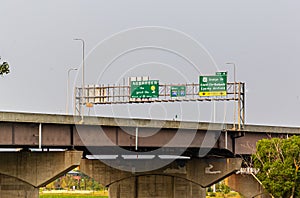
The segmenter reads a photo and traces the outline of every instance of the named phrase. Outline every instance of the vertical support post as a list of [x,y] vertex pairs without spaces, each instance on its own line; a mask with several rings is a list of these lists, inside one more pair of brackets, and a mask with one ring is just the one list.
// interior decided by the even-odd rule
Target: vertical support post
[[165,100],[167,97],[167,85],[166,84],[164,85],[165,91],[164,89]]
[[40,123],[39,126],[39,149],[43,148],[42,147],[42,123]]
[[241,130],[241,84],[239,81],[238,86],[238,130]]
[[75,111],[73,111],[76,116],[77,114],[77,106],[76,108],[77,104],[77,98],[76,97],[77,93],[77,89],[78,88],[74,87],[74,96],[73,94],[74,99],[74,103],[73,106],[74,104],[73,109]]
[[192,84],[192,97],[194,100],[195,91],[195,87],[193,82]]
[[[81,92],[81,88],[77,88],[77,92],[78,96],[77,101],[75,97],[75,99],[77,103],[77,105],[76,110],[79,116],[82,114],[80,114],[81,102],[81,94],[80,96]],[[75,96],[76,98],[76,95]]]
[[235,125],[236,119],[236,69],[235,64],[233,64],[234,68],[234,130],[236,130],[236,123]]
[[115,100],[115,84],[113,84],[112,87],[112,93],[113,91],[112,95],[113,93],[112,102],[116,101]]
[[138,127],[136,127],[135,136],[136,136],[135,139],[135,150],[138,150]]
[[125,78],[123,78],[123,102],[125,102],[125,91],[126,93],[125,88]]
[[243,118],[242,116],[243,121],[242,122],[244,128],[245,124],[245,83],[243,83],[242,90],[242,98],[243,96],[242,101],[242,114]]
[[96,101],[96,85],[94,83],[93,90],[93,102],[95,105]]
[[185,88],[185,98],[187,98],[188,87],[188,83],[186,83]]
[[119,82],[119,93],[118,91],[119,97],[119,101],[117,102],[121,102],[121,86]]
[[128,78],[128,100],[130,103],[131,99],[131,78]]
[[107,89],[107,102],[110,102],[111,95],[110,91],[109,84],[105,85],[104,83],[103,85],[104,89]]
[[226,129],[225,132],[225,149],[228,149],[228,133]]
[[104,102],[102,103],[106,102],[107,98],[106,98],[108,94],[106,91],[106,90],[103,85],[104,84],[100,84],[101,98],[101,102]]

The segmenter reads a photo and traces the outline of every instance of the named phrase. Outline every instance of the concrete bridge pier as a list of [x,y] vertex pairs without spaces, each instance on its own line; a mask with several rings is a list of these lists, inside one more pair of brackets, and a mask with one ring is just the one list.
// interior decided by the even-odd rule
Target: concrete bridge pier
[[[239,170],[241,166],[242,160],[237,158],[223,159],[218,158],[212,159],[204,159],[192,158],[194,159],[184,161],[184,163],[176,161],[162,168],[156,170],[141,172],[129,172],[116,169],[109,166],[99,160],[92,160],[84,159],[81,161],[80,170],[105,186],[109,187],[110,198],[146,198],[150,197],[171,198],[206,198],[205,188],[223,179]],[[147,167],[147,164],[152,163],[151,160],[132,160],[131,162],[133,171],[135,164],[143,162]]]
[[0,152],[0,198],[39,198],[39,188],[46,185],[62,175],[78,166],[80,162],[82,155],[82,151],[49,152],[24,152]]
[[9,176],[1,174],[0,175],[0,197],[7,198],[32,198],[38,198],[39,196],[39,189],[33,186],[14,177]]
[[179,177],[163,175],[141,175],[137,176],[131,177],[118,182],[113,183],[109,187],[109,198],[144,198],[149,197],[172,198],[206,198],[206,193],[205,188],[203,188],[199,185],[191,182]]
[[271,198],[271,197],[268,193],[258,181],[250,174],[234,174],[229,177],[228,178],[228,186],[232,189],[238,192],[242,195],[247,198]]

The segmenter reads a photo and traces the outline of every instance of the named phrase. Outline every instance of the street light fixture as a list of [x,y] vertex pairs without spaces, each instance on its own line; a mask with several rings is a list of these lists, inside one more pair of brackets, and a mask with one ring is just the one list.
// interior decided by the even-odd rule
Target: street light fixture
[[229,65],[233,65],[234,69],[234,117],[233,130],[236,130],[236,122],[235,124],[236,120],[236,67],[235,63],[231,62],[225,64]]
[[82,97],[81,106],[81,110],[80,110],[82,122],[83,122],[84,110],[84,92],[85,94],[84,90],[85,86],[84,71],[85,70],[84,67],[85,51],[85,41],[83,39],[79,38],[74,38],[74,40],[79,41],[83,42],[82,43],[82,90],[81,99]]
[[70,82],[70,78],[69,80],[70,76],[70,72],[73,71],[79,70],[76,68],[72,68],[68,69],[67,86],[67,94],[66,109],[66,113],[68,116],[69,112],[69,96]]

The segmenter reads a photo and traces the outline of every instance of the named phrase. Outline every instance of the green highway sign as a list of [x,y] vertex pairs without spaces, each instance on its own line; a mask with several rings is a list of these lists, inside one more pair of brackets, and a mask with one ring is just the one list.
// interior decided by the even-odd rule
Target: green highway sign
[[199,79],[199,96],[226,96],[227,94],[227,72],[217,72],[215,76],[200,76]]
[[170,91],[170,96],[173,97],[181,97],[186,96],[186,87],[184,86],[171,86]]
[[227,72],[216,72],[216,75],[219,76],[227,76]]
[[145,81],[131,81],[131,88],[130,86],[131,94],[131,98],[158,98],[159,96],[159,80],[147,80]]

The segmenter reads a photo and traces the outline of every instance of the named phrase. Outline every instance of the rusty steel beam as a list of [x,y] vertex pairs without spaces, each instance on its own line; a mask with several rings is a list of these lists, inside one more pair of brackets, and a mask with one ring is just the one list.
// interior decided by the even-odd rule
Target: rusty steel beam
[[[135,146],[136,142],[136,138],[135,133],[136,127],[101,126],[89,125],[80,125],[78,126],[70,124],[42,124],[42,147],[63,146],[67,147],[72,146],[93,146],[97,147],[112,146],[117,146],[126,147]],[[164,128],[160,129],[144,127],[139,128],[138,147],[161,147],[168,145],[167,147],[200,147],[208,131],[203,130],[179,129],[180,130]],[[22,123],[2,122],[0,125],[0,146],[37,146],[39,143],[39,124],[35,123]],[[209,131],[216,140],[216,145],[211,145],[214,147],[219,147],[218,142],[218,134],[215,134],[215,131]]]
[[[300,134],[300,128],[288,127],[246,125],[242,131],[224,130],[224,128],[230,129],[232,125],[217,123],[218,124],[203,122],[186,122],[159,120],[107,118],[99,117],[86,117],[84,123],[79,123],[80,118],[71,116],[47,114],[0,112],[0,148],[10,147],[15,148],[79,148],[81,149],[85,147],[104,148],[120,147],[139,152],[145,150],[149,150],[162,147],[171,149],[212,149],[227,150],[235,154],[252,154],[255,150],[256,142],[262,138],[279,137],[285,138],[290,135],[296,135]],[[138,132],[138,138],[135,137]]]

